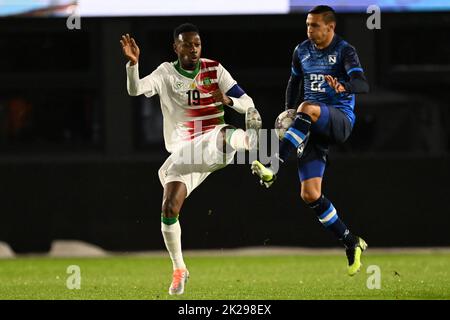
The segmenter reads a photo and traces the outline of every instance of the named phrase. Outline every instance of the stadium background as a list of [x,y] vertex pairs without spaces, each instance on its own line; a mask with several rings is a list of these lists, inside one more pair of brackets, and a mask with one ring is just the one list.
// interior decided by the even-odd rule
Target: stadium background
[[[7,242],[16,253],[47,252],[55,239],[76,239],[95,244],[112,251],[161,250],[164,246],[160,230],[160,206],[162,191],[156,172],[167,156],[162,141],[162,124],[157,99],[130,98],[126,91],[125,63],[119,44],[120,35],[128,32],[136,38],[141,49],[140,75],[147,74],[163,61],[172,61],[172,29],[179,24],[188,21],[197,24],[202,32],[203,56],[220,61],[254,100],[263,117],[264,128],[271,128],[276,115],[283,110],[285,88],[289,74],[292,51],[306,37],[305,14],[271,15],[81,18],[81,30],[66,30],[66,18],[0,18],[0,241]],[[355,233],[363,235],[373,247],[450,246],[448,196],[450,142],[448,91],[450,83],[450,47],[447,40],[450,32],[450,19],[447,12],[382,13],[381,30],[367,30],[365,13],[339,13],[337,32],[356,47],[371,87],[371,94],[357,96],[357,123],[351,138],[345,145],[334,149],[323,190],[335,204],[340,214]],[[314,216],[300,201],[294,159],[275,185],[265,191],[250,174],[248,165],[233,165],[215,173],[191,195],[182,210],[183,244],[185,249],[254,246],[287,246],[330,247],[338,245],[331,235],[324,232]],[[233,124],[243,126],[243,117],[231,110],[226,118]]]

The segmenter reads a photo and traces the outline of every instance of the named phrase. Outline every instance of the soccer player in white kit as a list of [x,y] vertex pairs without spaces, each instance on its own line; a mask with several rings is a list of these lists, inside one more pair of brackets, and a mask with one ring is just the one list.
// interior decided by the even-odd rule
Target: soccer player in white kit
[[[208,175],[232,162],[236,151],[253,150],[257,148],[258,140],[258,132],[261,127],[261,118],[251,98],[243,91],[225,68],[218,62],[201,57],[201,40],[198,28],[192,24],[183,24],[175,28],[173,48],[178,57],[177,61],[163,63],[149,75],[140,80],[138,66],[140,51],[134,39],[127,35],[122,36],[121,42],[123,53],[129,61],[126,66],[127,78],[127,87],[129,95],[136,96],[143,94],[148,97],[159,94],[163,116],[165,147],[171,154],[158,171],[161,183],[164,189],[162,205],[161,227],[164,240],[173,264],[173,279],[169,289],[169,294],[183,294],[189,273],[183,259],[181,244],[181,230],[178,218],[183,203],[190,193],[205,180]],[[224,123],[224,107],[230,107],[241,113],[245,113],[246,121],[246,131],[232,127]]]

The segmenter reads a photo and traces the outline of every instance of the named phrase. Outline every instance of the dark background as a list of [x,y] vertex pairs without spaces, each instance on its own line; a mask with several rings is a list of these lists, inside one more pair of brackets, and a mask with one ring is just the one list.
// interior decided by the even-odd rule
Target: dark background
[[[90,242],[109,250],[143,250],[164,248],[160,227],[160,207],[162,190],[156,171],[168,155],[162,142],[162,121],[158,99],[130,98],[126,90],[125,60],[122,56],[119,42],[121,34],[131,33],[141,47],[140,76],[147,75],[162,62],[176,60],[172,47],[172,31],[175,26],[188,21],[197,24],[201,31],[204,57],[220,61],[253,99],[263,118],[264,128],[271,128],[274,120],[284,107],[284,92],[290,72],[290,62],[294,47],[306,38],[305,14],[267,16],[219,16],[143,18],[81,18],[81,30],[67,30],[65,19],[4,18],[0,23],[0,241],[5,241],[17,252],[46,252],[54,239],[78,239]],[[450,88],[450,16],[448,12],[430,13],[381,13],[381,30],[368,30],[366,24],[367,14],[338,14],[337,32],[356,48],[371,86],[371,94],[357,96],[356,110],[357,122],[351,137],[345,144],[334,148],[324,182],[324,192],[335,205],[339,214],[354,233],[362,235],[372,247],[408,246],[450,246],[449,178],[450,122],[448,96]],[[325,232],[312,211],[301,203],[295,160],[291,161],[271,190],[264,190],[250,173],[248,165],[232,165],[211,175],[186,201],[181,214],[184,248],[221,248],[270,245],[323,247],[338,245],[330,233]],[[226,119],[237,126],[244,126],[243,117],[230,109]]]

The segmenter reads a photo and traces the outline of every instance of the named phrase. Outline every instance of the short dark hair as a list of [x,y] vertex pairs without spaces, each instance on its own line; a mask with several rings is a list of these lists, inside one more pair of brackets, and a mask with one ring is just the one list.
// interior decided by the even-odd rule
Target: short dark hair
[[311,9],[308,13],[313,14],[323,14],[323,18],[326,24],[330,23],[331,22],[335,22],[336,24],[336,14],[334,10],[334,9],[329,6],[323,5],[318,5]]
[[173,34],[174,40],[178,39],[178,37],[181,33],[190,32],[194,32],[199,34],[199,30],[198,27],[193,24],[189,23],[184,23],[175,28]]

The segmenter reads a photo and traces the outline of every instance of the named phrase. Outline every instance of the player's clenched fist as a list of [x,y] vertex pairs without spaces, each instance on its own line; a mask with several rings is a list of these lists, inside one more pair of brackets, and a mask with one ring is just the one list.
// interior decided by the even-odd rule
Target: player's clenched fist
[[233,104],[231,99],[226,95],[219,89],[215,90],[216,91],[211,92],[212,97],[214,98],[215,102],[220,102],[224,105],[231,105]]
[[134,65],[138,63],[140,52],[140,50],[135,41],[133,37],[132,39],[129,34],[125,34],[127,35],[122,35],[122,40],[121,38],[120,42],[122,46],[123,53],[128,60],[129,60],[131,65]]

